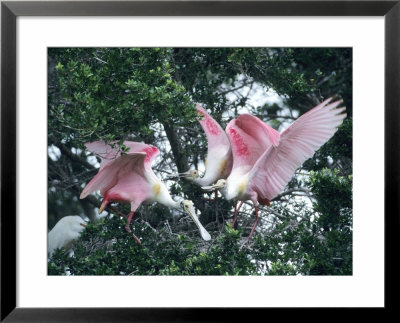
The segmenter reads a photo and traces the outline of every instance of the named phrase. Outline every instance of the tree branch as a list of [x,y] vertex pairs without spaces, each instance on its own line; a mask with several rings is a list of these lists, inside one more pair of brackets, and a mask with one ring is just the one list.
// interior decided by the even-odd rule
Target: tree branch
[[274,198],[273,197],[272,201],[276,201],[281,199],[284,196],[292,194],[294,192],[301,192],[310,193],[311,191],[311,190],[304,188],[298,188],[300,187],[296,188],[290,189],[278,195]]
[[171,125],[164,121],[163,125],[168,139],[170,143],[175,163],[177,167],[179,172],[183,172],[187,171],[188,167],[188,161],[187,157],[184,152],[184,150],[181,144],[181,140],[179,140],[177,133],[174,128],[173,125]]

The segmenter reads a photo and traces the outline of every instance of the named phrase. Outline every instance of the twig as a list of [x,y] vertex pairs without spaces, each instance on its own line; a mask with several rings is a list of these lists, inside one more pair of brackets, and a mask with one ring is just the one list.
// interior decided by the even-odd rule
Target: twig
[[167,219],[165,223],[170,233],[171,236],[173,233],[169,224],[169,223]]
[[150,225],[147,221],[142,220],[143,223],[148,227],[155,233],[157,233],[157,230]]
[[281,197],[292,194],[294,192],[299,192],[297,191],[308,193],[312,192],[311,191],[310,189],[302,188],[297,187],[297,188],[290,189],[278,195],[274,198],[273,197],[272,201],[276,201],[280,199]]
[[106,61],[102,60],[99,58],[95,56],[94,57],[94,58],[102,63],[107,64],[108,64]]
[[221,96],[238,90],[245,87],[245,86],[249,85],[253,85],[254,81],[248,81],[250,82],[246,82],[239,86],[235,88],[229,89],[225,91],[219,93],[220,96],[221,94]]

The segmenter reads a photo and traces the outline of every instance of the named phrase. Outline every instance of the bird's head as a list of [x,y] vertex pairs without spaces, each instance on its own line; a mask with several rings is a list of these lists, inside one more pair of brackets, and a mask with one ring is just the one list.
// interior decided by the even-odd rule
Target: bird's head
[[77,217],[75,220],[74,218],[72,222],[71,220],[69,224],[70,226],[69,231],[70,229],[72,234],[72,232],[76,233],[79,233],[85,230],[87,223],[83,220],[81,219],[80,221]]
[[203,239],[207,241],[211,239],[210,235],[202,225],[199,220],[196,214],[196,212],[192,201],[188,200],[183,200],[179,203],[183,211],[190,216],[197,226]]
[[200,177],[199,174],[198,170],[194,169],[192,169],[188,170],[188,171],[180,173],[176,173],[168,175],[167,176],[168,179],[187,178],[186,179],[193,181]]
[[180,173],[178,173],[178,177],[184,177],[190,179],[194,179],[198,177],[199,175],[198,171],[196,169],[192,169],[186,172]]
[[203,186],[202,189],[206,191],[212,191],[216,189],[222,189],[226,187],[226,180],[224,179],[219,179],[215,184],[208,186]]
[[182,200],[180,203],[181,206],[183,210],[184,210],[188,209],[193,208],[193,202],[189,200]]

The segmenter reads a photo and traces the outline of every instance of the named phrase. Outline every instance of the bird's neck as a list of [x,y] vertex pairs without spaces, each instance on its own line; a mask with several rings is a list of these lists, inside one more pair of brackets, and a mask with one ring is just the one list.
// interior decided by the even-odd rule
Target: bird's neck
[[225,198],[229,200],[232,199],[237,198],[235,199],[241,198],[245,195],[247,191],[248,181],[248,173],[243,174],[237,173],[235,174],[231,174],[227,180],[226,186],[224,192]]
[[221,172],[217,169],[212,168],[208,168],[205,173],[203,177],[200,178],[196,178],[192,180],[195,183],[200,186],[207,186],[213,184],[219,179],[221,178]]
[[152,186],[152,190],[153,196],[150,202],[157,202],[171,208],[178,208],[180,205],[180,203],[173,200],[167,189],[164,184],[160,181],[156,181]]
[[191,179],[194,183],[200,186],[205,186],[211,184],[208,179],[205,176],[201,178],[197,178]]
[[181,209],[181,203],[177,201],[172,200],[171,204],[170,205],[171,208],[177,209]]
[[180,207],[180,202],[172,199],[171,196],[165,196],[162,202],[162,204],[170,208],[179,209]]

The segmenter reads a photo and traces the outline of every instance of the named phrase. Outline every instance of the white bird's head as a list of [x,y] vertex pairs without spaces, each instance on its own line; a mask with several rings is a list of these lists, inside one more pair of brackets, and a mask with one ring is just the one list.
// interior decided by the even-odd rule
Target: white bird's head
[[193,181],[194,180],[198,178],[199,178],[199,172],[195,169],[191,169],[185,172],[181,173],[179,173],[171,174],[167,176],[168,179],[181,178],[185,178]]
[[202,225],[199,220],[196,214],[196,212],[192,201],[188,200],[183,200],[179,203],[183,211],[190,216],[197,226],[203,239],[207,241],[211,239],[210,235]]
[[218,189],[220,190],[226,200],[229,200],[237,198],[242,198],[247,195],[248,179],[247,174],[239,176],[232,176],[232,174],[226,179],[220,179],[214,184],[210,186],[206,186],[202,187],[203,190],[208,191],[212,191]]
[[178,173],[179,178],[180,177],[184,177],[190,179],[194,179],[199,177],[199,174],[197,170],[196,169],[192,169],[186,172],[180,173]]

